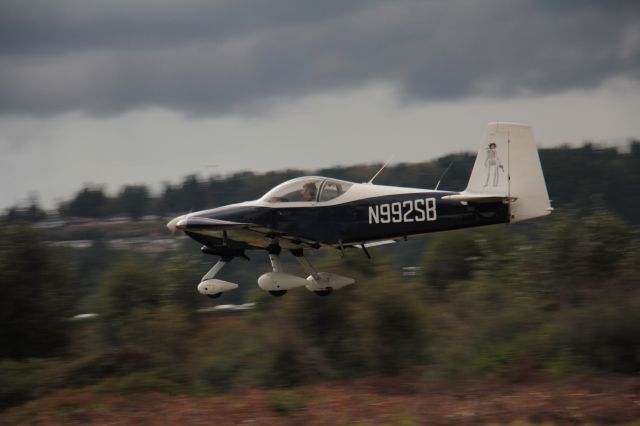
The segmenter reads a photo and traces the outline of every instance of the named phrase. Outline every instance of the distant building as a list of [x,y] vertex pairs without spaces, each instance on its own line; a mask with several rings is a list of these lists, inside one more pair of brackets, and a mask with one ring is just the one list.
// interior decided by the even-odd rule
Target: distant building
[[53,247],[65,247],[79,249],[84,249],[92,247],[94,241],[88,240],[68,240],[66,241],[61,241],[49,242],[48,244]]
[[407,267],[402,267],[402,275],[405,277],[410,277],[421,276],[423,272],[423,268],[419,266],[405,266]]

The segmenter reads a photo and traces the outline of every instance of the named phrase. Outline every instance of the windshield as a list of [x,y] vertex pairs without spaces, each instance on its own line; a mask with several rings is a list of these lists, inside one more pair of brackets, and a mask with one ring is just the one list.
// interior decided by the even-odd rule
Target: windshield
[[282,183],[271,190],[264,195],[261,200],[271,203],[280,202],[305,202],[328,201],[341,195],[349,189],[353,184],[349,182],[323,178],[324,177],[301,177]]
[[311,177],[304,177],[291,180],[283,183],[277,186],[265,194],[262,198],[263,201],[272,202],[312,202],[317,200],[318,191],[324,179],[325,178]]
[[347,191],[353,184],[349,182],[330,179],[327,179],[324,183],[321,190],[319,201],[328,201],[338,197]]

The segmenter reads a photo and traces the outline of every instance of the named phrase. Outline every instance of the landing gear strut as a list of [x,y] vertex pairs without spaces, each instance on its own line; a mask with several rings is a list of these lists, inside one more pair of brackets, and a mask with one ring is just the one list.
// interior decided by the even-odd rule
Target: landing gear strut
[[305,286],[316,294],[320,296],[327,296],[333,292],[333,288],[329,286],[321,286],[322,278],[304,255],[303,248],[290,250],[298,262],[305,270],[310,276],[306,279],[311,282]]
[[284,272],[280,260],[279,256],[281,249],[277,242],[277,240],[273,239],[267,249],[273,272],[266,273],[259,277],[258,284],[262,289],[267,291],[274,296],[283,296],[288,290],[299,287],[305,287],[309,290],[320,296],[326,296],[330,294],[335,290],[354,283],[353,279],[336,274],[325,272],[318,272],[304,256],[304,252],[302,248],[298,248],[290,250],[293,255],[303,268],[309,275],[306,279]]
[[[283,272],[283,269],[281,264],[279,255],[281,251],[280,247],[275,240],[270,243],[267,249],[269,258],[274,274],[279,274]],[[276,282],[272,287],[275,289],[269,291],[270,294],[275,297],[280,297],[286,294],[288,290],[287,288],[281,288],[280,284]]]
[[232,290],[238,287],[237,284],[217,279],[214,278],[226,264],[234,258],[230,257],[221,257],[219,261],[203,276],[200,283],[197,288],[200,293],[210,298],[217,298],[221,296],[223,292]]
[[267,291],[274,296],[278,297],[284,295],[288,290],[299,287],[307,286],[308,281],[305,279],[289,273],[284,272],[283,268],[280,262],[280,256],[281,248],[276,239],[272,239],[268,247],[267,248],[273,272],[267,272],[258,278],[258,284],[262,289]]

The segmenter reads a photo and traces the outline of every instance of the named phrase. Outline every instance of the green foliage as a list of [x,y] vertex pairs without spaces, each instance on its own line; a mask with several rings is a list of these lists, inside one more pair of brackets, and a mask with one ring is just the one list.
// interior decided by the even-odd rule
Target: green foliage
[[121,343],[137,341],[139,339],[144,339],[146,335],[144,324],[151,313],[160,306],[161,292],[164,286],[161,275],[155,273],[153,267],[141,256],[136,256],[129,254],[116,261],[110,268],[106,270],[101,280],[99,299],[99,310],[107,339],[111,343]]
[[633,238],[632,229],[609,212],[603,210],[599,210],[588,216],[580,218],[571,213],[557,215],[543,234],[539,250],[540,254],[553,278],[578,289],[588,287],[602,287],[610,279],[615,280],[620,270],[620,261],[628,250]]
[[528,290],[525,283],[517,281],[499,281],[489,274],[477,277],[468,283],[452,287],[447,293],[447,301],[440,306],[441,317],[430,323],[434,337],[430,349],[435,364],[440,373],[458,375],[475,375],[489,373],[509,374],[516,363],[524,363],[529,356],[535,358],[539,329],[544,322],[543,317],[537,309],[534,296]]
[[161,274],[166,282],[163,287],[159,295],[161,304],[167,306],[173,306],[179,309],[187,315],[194,316],[198,308],[202,304],[203,298],[195,289],[196,285],[203,274],[201,264],[195,257],[178,253],[164,261],[161,270]]
[[431,240],[424,255],[424,276],[428,285],[432,286],[437,289],[442,290],[451,282],[468,279],[471,275],[476,265],[482,254],[479,244],[473,237],[474,234],[464,231],[454,231],[444,234],[436,234]]
[[364,302],[359,317],[359,325],[367,338],[363,343],[368,360],[369,370],[379,373],[388,374],[396,374],[408,367],[424,364],[428,358],[425,350],[428,342],[428,337],[424,328],[425,306],[418,287],[406,284],[398,285],[389,275],[382,275],[378,278],[371,279],[358,289],[361,296],[359,304]]
[[140,219],[147,211],[148,213],[151,200],[149,194],[148,188],[146,186],[138,185],[127,185],[121,190],[116,199],[116,207],[118,211],[126,214],[133,219]]
[[[377,256],[375,262],[351,254],[345,260],[330,256],[317,260],[317,267],[355,277],[358,283],[324,299],[303,291],[293,291],[280,299],[256,292],[257,308],[216,339],[216,346],[208,346],[206,361],[198,370],[211,390],[226,391],[238,385],[293,386],[324,379],[349,378],[375,373],[394,374],[416,366],[425,366],[430,373],[448,376],[472,376],[493,374],[516,379],[540,370],[560,375],[591,371],[638,372],[638,364],[638,290],[630,291],[629,277],[637,279],[638,240],[610,213],[599,211],[575,223],[571,216],[559,215],[532,226],[498,226],[482,229],[442,234],[431,240],[428,251],[442,260],[425,267],[425,275],[435,277],[443,284],[439,286],[402,282],[391,259]],[[440,263],[457,264],[472,257],[460,272],[454,268],[438,269]],[[577,244],[561,244],[558,232]]]
[[8,226],[0,228],[0,310],[0,357],[22,358],[31,357],[44,357],[63,353],[66,347],[69,327],[68,319],[71,315],[71,309],[75,300],[72,290],[75,283],[72,277],[72,273],[66,261],[51,250],[41,241],[36,232],[25,226]]
[[[371,249],[373,261],[352,249],[343,260],[337,252],[312,254],[316,267],[356,278],[357,283],[322,299],[304,289],[293,290],[280,299],[254,289],[256,271],[270,267],[260,255],[246,268],[238,261],[225,269],[225,278],[243,285],[216,302],[201,297],[194,288],[206,268],[191,241],[187,250],[154,257],[110,251],[101,241],[108,235],[101,230],[77,229],[71,238],[96,240],[92,250],[51,250],[35,231],[23,226],[4,226],[0,231],[0,409],[61,389],[86,389],[97,392],[133,392],[146,391],[218,393],[255,386],[276,387],[266,401],[274,411],[286,416],[306,406],[309,397],[288,387],[324,380],[341,380],[375,374],[397,374],[407,370],[448,377],[500,376],[516,380],[541,372],[559,376],[597,372],[640,373],[640,235],[631,225],[640,223],[640,201],[632,196],[640,182],[640,143],[633,144],[630,154],[591,146],[542,150],[541,157],[555,211],[550,217],[524,224],[441,233],[389,247]],[[125,214],[137,219],[143,215],[187,211],[256,198],[276,184],[307,172],[289,170],[258,175],[248,172],[203,179],[193,174],[154,198],[144,186],[127,186],[112,198],[100,188],[85,188],[60,208],[63,215],[94,217]],[[426,163],[402,164],[387,168],[376,183],[423,187],[433,186],[453,158],[455,162],[443,180],[442,188],[463,189],[475,157],[462,153]],[[321,170],[318,174],[365,182],[378,170],[378,164]],[[199,306],[244,301],[256,301],[255,310],[232,315],[196,313]],[[9,222],[41,220],[45,214],[34,202],[30,208],[9,210]],[[93,323],[69,322],[72,314],[95,310],[101,314]],[[128,235],[144,235],[157,224],[139,224],[119,232]],[[416,278],[402,277],[401,266],[422,265],[423,274]],[[302,274],[295,266],[287,264],[287,270]],[[70,235],[54,234],[54,241]]]
[[71,200],[61,206],[60,210],[63,215],[69,217],[85,217],[98,218],[103,217],[107,214],[109,201],[102,188],[100,187],[85,187]]
[[0,360],[0,410],[9,406],[14,405],[38,396],[41,391],[42,379],[41,374],[45,367],[43,361],[35,360],[24,361]]
[[244,321],[223,321],[219,318],[214,328],[203,328],[196,338],[198,343],[192,355],[193,361],[192,380],[196,389],[205,392],[226,392],[235,385],[255,385],[264,382],[264,378],[269,370],[271,362],[271,353],[266,351],[264,340],[266,337],[256,328]]
[[636,374],[640,371],[640,293],[637,289],[631,293],[611,296],[604,293],[600,293],[601,301],[593,302],[586,306],[572,309],[558,314],[557,328],[553,333],[555,347],[563,344],[571,354],[579,357],[579,362],[584,366],[597,370]]
[[437,308],[441,313],[431,325],[433,332],[431,351],[435,364],[434,371],[447,374],[477,375],[491,372],[510,376],[526,374],[526,370],[541,368],[556,374],[568,374],[579,371],[611,371],[633,373],[640,371],[638,352],[640,331],[637,327],[640,292],[627,281],[631,277],[637,281],[632,259],[637,258],[637,240],[621,222],[609,213],[599,211],[578,221],[572,215],[557,215],[538,227],[543,229],[535,240],[524,239],[522,235],[503,235],[496,241],[494,230],[490,228],[473,232],[481,243],[483,258],[470,279],[449,287]]
[[226,353],[222,355],[212,355],[208,357],[202,362],[202,366],[199,372],[200,377],[199,380],[203,383],[207,390],[219,393],[229,391],[235,382],[236,377],[242,368],[243,364],[235,357],[231,357]]
[[27,207],[19,207],[15,206],[9,209],[6,214],[6,222],[9,224],[16,224],[22,222],[31,223],[40,221],[46,219],[47,215],[45,211],[34,201]]
[[[184,299],[178,298],[172,287],[172,281],[145,258],[141,256],[129,254],[120,258],[103,274],[99,296],[100,321],[106,347],[114,347],[126,352],[139,352],[148,356],[148,367],[167,365],[182,361],[188,353],[188,343],[197,325],[194,313]],[[175,368],[179,374],[186,374],[182,368]]]
[[329,297],[321,299],[310,293],[302,292],[292,293],[277,310],[270,310],[256,315],[261,323],[272,323],[268,330],[278,330],[281,337],[272,337],[271,351],[273,355],[272,378],[268,384],[291,385],[319,378],[345,378],[364,375],[369,372],[394,373],[405,367],[422,363],[426,338],[421,325],[424,310],[419,297],[420,290],[415,287],[394,285],[396,281],[387,274],[379,272],[369,275],[357,276],[357,284]]
[[422,325],[425,310],[416,296],[421,291],[415,286],[394,287],[388,274],[378,272],[369,276],[358,276],[358,284],[324,299],[306,291],[293,291],[282,298],[274,298],[261,292],[256,294],[257,309],[245,316],[213,320],[214,330],[203,329],[195,339],[199,343],[197,351],[192,355],[194,360],[192,376],[201,390],[224,392],[238,386],[262,385],[272,387],[289,387],[324,379],[352,378],[375,372],[393,374],[424,361],[427,340]]
[[[202,315],[196,308],[213,302],[198,295],[194,288],[206,268],[200,258],[178,252],[156,258],[124,252],[117,259],[103,247],[79,256],[76,251],[51,251],[29,227],[0,228],[0,325],[0,401],[5,405],[16,404],[55,389],[86,388],[99,392],[188,391],[209,394],[256,386],[286,388],[322,380],[341,380],[375,374],[397,374],[408,370],[448,377],[500,376],[516,380],[540,371],[559,376],[600,371],[633,374],[640,372],[640,291],[637,286],[640,273],[640,237],[611,211],[595,207],[590,214],[558,211],[543,220],[522,225],[498,226],[437,234],[428,239],[425,252],[411,240],[406,247],[418,251],[411,259],[424,267],[422,277],[402,277],[400,267],[407,258],[401,243],[392,248],[372,248],[373,260],[352,249],[343,260],[338,251],[311,255],[317,268],[356,278],[356,283],[323,299],[304,289],[291,290],[285,297],[275,298],[257,289],[247,295],[257,306],[250,312]],[[269,404],[275,411],[286,415],[306,405],[305,397],[287,388],[270,393]],[[68,322],[79,296],[92,295],[100,317],[92,323]],[[251,288],[257,270],[269,268],[265,262],[236,272],[245,288]],[[87,282],[77,283],[64,256],[72,255]],[[242,191],[247,191],[246,176],[235,177]],[[87,275],[87,270],[103,270],[99,277]],[[34,360],[29,357],[53,357],[57,359]],[[286,270],[303,274],[290,264]]]
[[102,237],[93,238],[92,244],[89,248],[83,249],[76,249],[68,248],[60,251],[70,260],[77,271],[82,271],[82,278],[78,283],[74,290],[77,297],[81,302],[77,308],[79,312],[92,312],[95,308],[96,303],[90,301],[98,296],[99,282],[103,273],[112,263],[116,259],[118,255],[116,251],[111,249]]
[[[348,300],[350,290],[345,289],[347,298],[338,298],[328,297],[321,300],[314,294],[307,292],[298,292],[275,313],[274,326],[269,328],[288,330],[288,333],[272,342],[274,352],[277,356],[274,362],[274,371],[289,371],[287,380],[281,385],[292,385],[314,376],[327,376],[340,375],[340,372],[357,371],[357,367],[364,362],[362,354],[358,350],[362,343],[358,341],[358,323],[354,322],[353,313],[357,310]],[[287,338],[287,334],[292,337],[296,335],[297,341]],[[301,373],[295,374],[292,370],[298,369]]]
[[[317,342],[327,336],[326,327],[314,328],[309,328],[304,325],[318,321],[318,313],[311,313],[307,321],[302,322],[301,313],[305,297],[318,297],[314,295],[298,292],[291,294],[292,298],[270,301],[269,308],[262,311],[253,313],[251,323],[256,327],[255,332],[261,336],[264,361],[263,368],[259,376],[260,383],[269,386],[294,386],[311,380],[315,377],[328,377],[331,373],[327,360],[322,351],[317,347]],[[327,328],[332,320],[328,318]]]

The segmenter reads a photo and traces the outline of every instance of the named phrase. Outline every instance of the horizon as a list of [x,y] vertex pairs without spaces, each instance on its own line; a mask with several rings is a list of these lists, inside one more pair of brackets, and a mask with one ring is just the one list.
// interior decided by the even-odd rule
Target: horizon
[[[65,197],[61,197],[57,200],[55,205],[45,205],[41,200],[40,195],[33,192],[25,195],[22,202],[0,207],[0,210],[5,213],[13,208],[24,209],[30,207],[33,202],[48,213],[58,210],[61,203],[67,202],[84,189],[99,189],[108,197],[115,197],[125,186],[145,186],[149,191],[149,196],[153,198],[161,197],[164,185],[178,185],[190,176],[195,176],[199,183],[209,180],[216,180],[223,181],[245,173],[250,173],[257,178],[272,173],[283,173],[289,171],[298,171],[304,174],[299,176],[321,175],[317,173],[326,169],[347,169],[357,167],[381,167],[386,161],[377,161],[375,162],[365,162],[325,166],[310,169],[294,168],[284,168],[259,171],[246,169],[235,170],[224,173],[211,173],[207,175],[197,172],[185,174],[173,180],[163,180],[155,183],[143,182],[132,182],[124,183],[114,188],[105,183],[91,183],[80,186]],[[538,147],[542,150],[565,149],[581,149],[590,145],[597,150],[615,149],[617,153],[624,154],[630,152],[632,144],[640,142],[640,138],[629,138],[622,140],[586,140],[580,143],[562,143],[555,146]],[[434,162],[442,158],[453,155],[466,155],[475,156],[478,152],[468,150],[447,153],[430,159],[411,161],[390,161],[385,168],[390,168],[404,164],[416,164]]]

